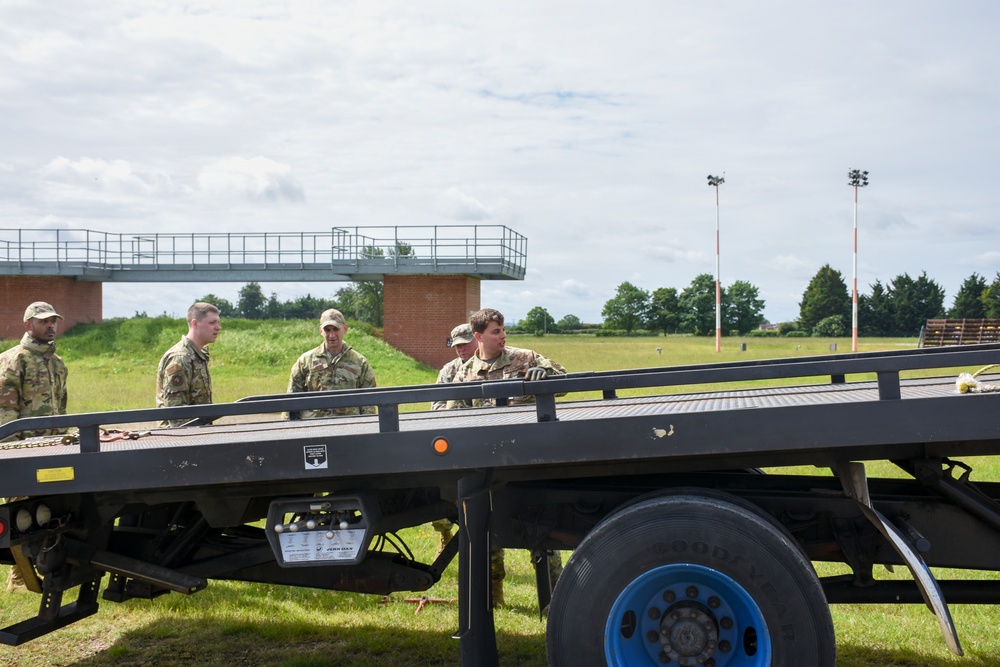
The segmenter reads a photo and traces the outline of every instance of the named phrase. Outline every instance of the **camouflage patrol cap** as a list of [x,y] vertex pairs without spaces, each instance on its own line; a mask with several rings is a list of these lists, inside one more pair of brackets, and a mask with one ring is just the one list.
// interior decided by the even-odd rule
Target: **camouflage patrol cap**
[[475,341],[472,328],[470,324],[466,323],[456,327],[451,331],[451,335],[447,342],[447,347],[452,347],[456,345],[466,344]]
[[26,322],[33,318],[42,319],[46,319],[54,316],[62,319],[62,316],[55,312],[54,308],[50,304],[43,302],[34,302],[28,306],[25,312],[23,321]]
[[322,313],[320,320],[320,328],[322,329],[329,325],[331,325],[338,329],[343,329],[346,325],[345,318],[339,310],[333,309],[328,309]]

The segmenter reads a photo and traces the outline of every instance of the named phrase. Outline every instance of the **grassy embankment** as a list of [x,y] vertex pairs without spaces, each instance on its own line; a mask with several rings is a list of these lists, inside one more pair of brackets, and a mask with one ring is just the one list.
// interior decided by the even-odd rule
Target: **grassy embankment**
[[[457,664],[458,646],[450,637],[458,621],[454,604],[431,604],[417,615],[406,594],[394,594],[386,604],[376,596],[213,581],[208,589],[189,598],[173,594],[150,601],[134,600],[122,605],[105,602],[96,616],[18,648],[0,647],[0,665],[101,667],[105,666],[270,665],[284,667],[406,665],[441,666]],[[992,608],[957,605],[952,610],[968,657],[953,659],[945,648],[934,619],[921,605],[834,605],[833,610],[838,639],[839,665],[846,667],[967,665],[974,667],[1000,664],[1000,647],[994,638],[1000,612]],[[59,347],[70,368],[71,413],[152,406],[155,367],[160,355],[185,332],[181,322],[161,318],[112,322],[78,329],[59,341]],[[727,339],[718,355],[710,338],[624,338],[510,337],[510,345],[531,347],[574,370],[600,370],[829,353],[834,342],[842,353],[850,349],[849,339]],[[247,322],[227,320],[219,340],[213,347],[213,381],[218,401],[285,390],[289,368],[298,354],[320,343],[314,322]],[[496,613],[502,665],[544,666],[544,627],[534,606],[533,577],[525,553],[508,552],[507,608]],[[437,371],[417,363],[355,327],[347,339],[373,363],[381,387],[433,382]],[[37,595],[4,596],[0,611],[0,625],[5,626],[37,612]],[[425,560],[434,555],[435,535],[426,527],[401,532],[411,549]],[[457,594],[454,563],[429,595],[449,599]],[[912,347],[913,339],[861,340],[861,351]],[[976,478],[1000,479],[1000,470],[990,462],[977,461]]]

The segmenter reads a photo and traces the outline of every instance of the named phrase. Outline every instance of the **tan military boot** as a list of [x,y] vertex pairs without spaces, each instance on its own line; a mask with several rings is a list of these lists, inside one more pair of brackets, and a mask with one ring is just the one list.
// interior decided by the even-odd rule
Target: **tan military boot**
[[19,568],[17,565],[12,565],[7,580],[6,590],[8,593],[19,592],[26,592],[27,588],[25,584]]
[[494,580],[491,582],[492,598],[492,605],[493,609],[499,609],[504,607],[504,598],[503,579],[499,580]]

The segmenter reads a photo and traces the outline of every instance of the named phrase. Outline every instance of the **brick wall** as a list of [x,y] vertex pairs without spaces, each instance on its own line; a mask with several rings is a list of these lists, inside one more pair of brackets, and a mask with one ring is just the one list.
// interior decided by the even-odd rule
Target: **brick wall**
[[102,282],[82,282],[70,277],[40,276],[0,276],[0,339],[20,339],[24,332],[23,318],[26,307],[34,301],[44,301],[52,305],[64,319],[60,334],[78,323],[102,322]]
[[456,356],[454,351],[444,345],[453,327],[468,321],[469,316],[480,309],[480,279],[469,276],[418,276],[386,275],[384,281],[384,340],[411,357],[438,369]]

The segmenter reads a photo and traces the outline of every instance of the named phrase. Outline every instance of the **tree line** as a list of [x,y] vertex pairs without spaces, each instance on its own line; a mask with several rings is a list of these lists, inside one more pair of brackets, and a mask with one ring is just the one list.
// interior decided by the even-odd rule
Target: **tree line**
[[[975,272],[963,282],[950,309],[945,308],[945,290],[923,272],[915,279],[904,272],[884,285],[878,279],[870,287],[870,293],[858,295],[859,335],[874,337],[915,337],[929,318],[1000,318],[1000,272],[991,284]],[[715,279],[709,274],[699,274],[683,291],[668,287],[647,291],[625,281],[619,285],[614,296],[603,305],[601,329],[622,331],[628,336],[639,330],[712,336],[715,330]],[[850,334],[853,318],[852,296],[841,273],[825,264],[810,281],[803,295],[798,319],[778,324],[778,333],[835,337]],[[720,287],[721,327],[725,335],[746,335],[764,323],[765,301],[759,297],[759,289],[749,282],[737,280],[728,287]],[[579,319],[569,314],[557,323],[543,307],[535,307],[512,328],[523,333],[538,333],[580,330]],[[563,326],[564,320],[574,326]]]
[[368,281],[351,284],[337,290],[333,298],[314,297],[310,294],[280,302],[275,292],[266,297],[258,282],[247,283],[240,289],[236,304],[214,294],[207,294],[199,299],[217,306],[223,318],[241,318],[253,320],[270,319],[317,319],[323,311],[332,308],[340,310],[346,318],[368,323],[376,327],[383,327],[383,286],[381,282]]
[[[510,331],[537,334],[602,330],[622,332],[629,336],[641,330],[669,334],[715,335],[715,278],[706,272],[695,277],[687,288],[662,287],[649,291],[623,281],[603,307],[601,324],[586,324],[570,313],[557,321],[543,306],[534,306],[522,320],[509,324]],[[928,318],[1000,318],[1000,271],[991,283],[975,272],[963,282],[950,309],[944,307],[946,295],[942,286],[922,272],[916,279],[904,273],[883,284],[877,279],[866,293],[858,295],[859,336],[916,336]],[[327,308],[338,308],[345,317],[377,327],[383,327],[383,285],[379,281],[352,283],[337,290],[332,298],[313,297],[309,294],[281,302],[274,293],[267,297],[257,282],[249,282],[240,289],[236,304],[210,293],[200,299],[215,304],[223,317],[255,319],[316,319]],[[779,324],[778,333],[837,337],[850,333],[853,311],[851,294],[843,275],[828,264],[821,267],[808,284],[799,305],[799,318]],[[722,331],[726,335],[746,335],[763,324],[765,303],[755,285],[739,279],[727,287],[720,287]]]

